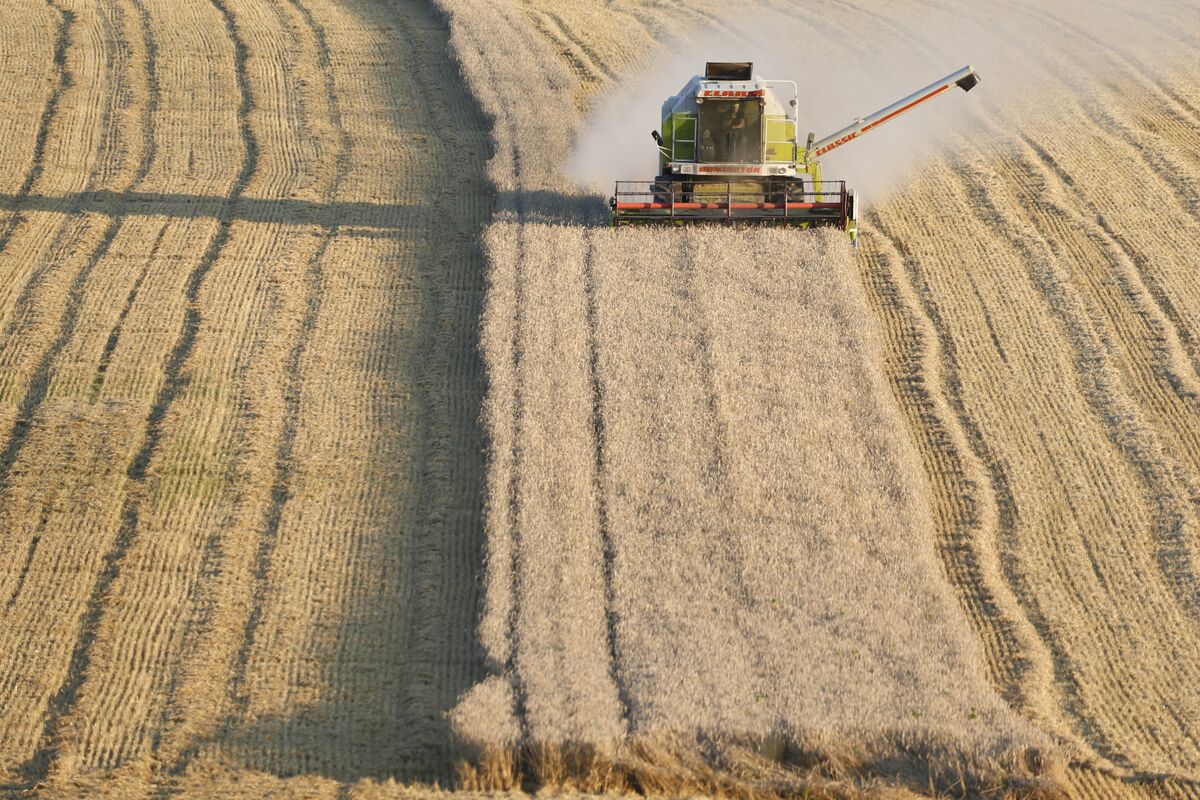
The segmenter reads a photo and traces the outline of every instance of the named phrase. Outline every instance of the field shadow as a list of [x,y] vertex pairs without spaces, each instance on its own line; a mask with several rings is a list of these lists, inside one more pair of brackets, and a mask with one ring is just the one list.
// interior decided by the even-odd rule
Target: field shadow
[[[427,123],[455,158],[401,151],[395,159],[411,159],[414,175],[443,171],[430,181],[386,165],[399,183],[394,194],[412,203],[323,203],[243,197],[232,210],[195,196],[81,196],[81,208],[122,203],[122,211],[194,217],[223,214],[223,219],[319,226],[339,237],[372,236],[397,239],[401,244],[374,250],[388,261],[365,264],[351,284],[360,297],[372,292],[354,331],[339,341],[339,356],[358,365],[352,394],[361,399],[343,410],[370,431],[361,450],[350,450],[364,486],[325,488],[343,503],[328,531],[352,541],[336,549],[346,560],[311,572],[303,579],[339,587],[324,596],[336,598],[285,612],[302,617],[311,642],[295,643],[302,674],[288,675],[288,700],[273,713],[240,716],[223,729],[217,744],[224,760],[284,777],[316,774],[348,785],[364,779],[450,783],[458,753],[447,715],[462,694],[484,676],[483,652],[477,636],[482,590],[485,441],[481,420],[485,381],[478,336],[484,289],[482,230],[491,218],[495,200],[483,172],[489,148],[487,121],[457,75],[445,22],[422,0],[349,0],[344,10],[377,34],[387,58],[368,55],[373,87],[360,104],[372,107],[369,119],[356,110],[356,122],[367,138],[376,125],[386,137]],[[313,516],[331,503],[315,502],[299,514]],[[364,252],[335,246],[329,252]]]
[[498,192],[497,197],[497,218],[502,220],[510,216],[514,222],[591,227],[607,227],[611,225],[611,216],[608,201],[600,195],[582,195],[544,190]]
[[[447,714],[461,695],[486,674],[478,632],[482,595],[485,436],[481,421],[486,384],[478,336],[484,289],[483,229],[492,217],[495,199],[484,174],[490,146],[487,120],[462,81],[450,47],[448,22],[425,0],[348,0],[345,10],[378,35],[391,54],[375,63],[378,99],[369,123],[403,132],[414,124],[414,105],[420,107],[453,163],[439,149],[425,155],[416,172],[438,168],[444,173],[416,191],[408,175],[398,175],[395,196],[411,199],[412,205],[344,204],[337,208],[349,237],[365,232],[404,238],[393,269],[405,279],[376,290],[397,293],[358,338],[356,359],[379,366],[371,387],[371,424],[376,431],[366,465],[386,483],[367,492],[358,512],[370,524],[354,532],[360,543],[356,563],[338,578],[347,584],[329,618],[331,641],[320,648],[333,659],[323,675],[325,695],[318,703],[246,725],[231,733],[252,750],[261,741],[283,744],[285,759],[267,758],[280,774],[320,774],[348,785],[362,779],[451,783],[458,752]],[[286,209],[300,219],[317,218],[330,209],[311,209],[301,202]],[[265,214],[279,210],[250,206],[242,214]]]
[[424,220],[426,212],[421,206],[364,202],[322,202],[293,199],[265,199],[242,196],[233,204],[224,197],[180,193],[126,192],[101,190],[64,195],[26,195],[0,194],[0,206],[18,214],[29,212],[61,212],[99,214],[117,217],[144,216],[163,216],[171,218],[253,222],[327,228],[336,225],[341,229],[368,229],[393,234],[409,232]]

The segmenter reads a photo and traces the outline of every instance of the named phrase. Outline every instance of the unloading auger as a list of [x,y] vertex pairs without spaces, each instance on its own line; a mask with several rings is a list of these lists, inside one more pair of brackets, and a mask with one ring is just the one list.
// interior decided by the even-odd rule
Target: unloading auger
[[661,131],[651,132],[660,152],[660,174],[654,181],[618,181],[611,202],[613,226],[632,224],[753,223],[804,227],[838,226],[857,242],[858,199],[844,181],[823,180],[818,158],[954,87],[969,91],[981,80],[973,68],[968,65],[914,93],[817,141],[812,133],[801,144],[797,121],[798,91],[795,81],[766,80],[754,75],[752,62],[707,62],[704,76],[695,75],[682,90],[663,104]]

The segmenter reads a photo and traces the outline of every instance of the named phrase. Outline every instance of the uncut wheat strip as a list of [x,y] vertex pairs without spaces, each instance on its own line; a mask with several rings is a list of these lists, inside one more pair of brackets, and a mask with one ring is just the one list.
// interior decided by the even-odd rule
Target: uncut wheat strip
[[516,575],[514,569],[517,531],[513,520],[512,487],[517,479],[519,446],[523,417],[519,365],[516,360],[517,332],[524,306],[520,299],[517,271],[521,263],[519,243],[521,228],[513,224],[508,235],[494,234],[488,242],[486,281],[486,299],[480,321],[479,345],[482,361],[488,377],[488,390],[480,413],[488,443],[484,518],[486,534],[483,581],[486,588],[479,628],[480,641],[493,673],[510,667],[513,656],[512,622],[515,616]]
[[[1152,512],[1138,496],[1137,479],[1127,466],[1122,470],[1123,457],[1119,454],[1104,458],[1088,451],[1111,449],[1104,427],[1097,427],[1089,413],[1071,405],[1089,407],[1080,389],[1056,379],[1054,374],[1073,375],[1075,368],[1070,362],[1054,365],[1046,357],[1070,353],[1069,344],[1047,347],[1047,334],[1054,338],[1052,319],[1018,321],[1010,319],[1019,302],[1021,316],[1028,317],[1040,304],[1018,299],[1022,294],[1018,273],[1005,268],[1005,279],[992,289],[990,270],[976,268],[974,272],[977,291],[998,299],[989,303],[991,316],[998,330],[1007,332],[1005,349],[1008,354],[1007,369],[1013,372],[1006,385],[1013,387],[1001,395],[994,380],[975,388],[974,376],[966,366],[962,370],[966,400],[983,411],[973,411],[985,429],[993,432],[991,445],[996,458],[1004,458],[1004,462],[1028,464],[1023,469],[1005,471],[1020,515],[1008,546],[1018,546],[1017,558],[1043,558],[1053,553],[1059,568],[1070,573],[1070,565],[1077,562],[1076,548],[1087,545],[1087,541],[1063,535],[1063,524],[1077,516],[1081,530],[1123,530],[1132,534],[1147,524],[1138,521],[1139,514],[1148,521]],[[1058,617],[1059,609],[1047,609],[1041,592],[1034,594],[1030,587],[1046,585],[1034,577],[1027,578],[1018,570],[1009,577],[1018,580],[1017,592],[1056,652],[1084,656],[1079,648],[1066,649],[1058,639],[1060,625],[1075,634],[1077,627],[1070,622],[1073,615]],[[966,286],[956,292],[947,290],[945,284],[961,283],[963,256],[960,251],[952,256],[927,258],[922,265],[938,282],[931,285],[942,299],[937,300],[939,308],[953,309],[956,297],[969,290]],[[1010,450],[1027,436],[1029,418],[1039,419],[1039,428],[1048,432],[1074,430],[1076,434],[1068,438],[1042,436],[1042,448]],[[973,337],[980,341],[978,353],[995,352],[995,346],[977,333],[961,327],[953,332],[957,342],[967,343]],[[1072,496],[1068,498],[1049,480],[1065,470],[1080,477],[1071,481]],[[978,264],[1004,264],[1007,241],[998,241],[989,247],[993,252]],[[1045,549],[1029,552],[1026,537],[1043,531],[1052,536]],[[1043,410],[1016,411],[1010,422],[1003,422],[1003,405],[1021,406],[1033,402]],[[1053,463],[1036,468],[1037,450],[1044,448],[1058,452]],[[1103,592],[1094,575],[1078,575],[1085,583]],[[1018,388],[1035,384],[1044,388],[1034,394]],[[1032,367],[1037,368],[1037,379],[1022,377]],[[1085,713],[1077,704],[1067,707],[1071,713]],[[1127,498],[1120,506],[1112,501],[1121,493]],[[1073,658],[1063,667],[1070,671],[1077,669]],[[969,357],[970,350],[960,346],[959,357]],[[992,238],[981,230],[976,242]],[[911,227],[904,235],[910,242],[915,238]],[[944,186],[932,189],[954,195]],[[962,200],[964,211],[975,204]],[[942,321],[951,323],[955,318],[946,314]],[[1086,602],[1093,607],[1097,599],[1090,596]],[[1068,455],[1072,449],[1083,451],[1076,455]],[[1096,429],[1091,434],[1084,434],[1087,427]],[[1015,436],[1011,445],[1004,436]],[[1056,502],[1051,499],[1055,495],[1062,497]],[[1029,286],[1035,292],[1039,291],[1036,285]],[[1141,571],[1149,566],[1142,561]],[[1003,398],[1004,405],[993,402]]]
[[[692,264],[687,257],[695,237],[676,242],[672,233],[621,232],[596,236],[597,335],[606,457],[605,494],[615,553],[613,572],[619,676],[630,699],[631,733],[641,734],[675,725],[682,729],[720,727],[731,696],[750,698],[742,712],[754,714],[766,689],[739,622],[741,577],[734,559],[738,524],[721,481],[725,443],[717,440],[717,421],[707,373],[710,368],[705,332],[697,326]],[[749,733],[764,733],[760,714],[738,724]],[[689,699],[706,698],[692,705],[693,718],[679,718]],[[726,660],[721,671],[710,669],[717,653]]]
[[527,245],[519,251],[521,327],[517,334],[516,368],[521,371],[521,427],[513,495],[517,549],[514,562],[517,604],[512,633],[515,641],[514,657],[529,739],[540,744],[586,743],[604,746],[623,737],[622,709],[611,675],[602,524],[596,499],[597,433],[593,424],[593,387],[590,371],[591,354],[584,269],[588,247],[581,229],[558,226],[500,226],[491,228],[489,237],[522,235]]
[[[631,329],[605,351],[606,421],[612,422],[613,528],[620,556],[617,572],[623,671],[639,677],[630,689],[641,731],[699,730],[760,737],[781,726],[791,735],[849,736],[863,742],[882,731],[902,731],[994,756],[1013,744],[1040,741],[1007,709],[986,681],[979,653],[943,581],[931,547],[916,561],[912,541],[928,525],[921,484],[911,482],[913,454],[892,434],[895,410],[882,377],[863,371],[870,323],[854,286],[841,240],[823,236],[800,249],[789,239],[793,269],[781,275],[777,262],[763,257],[783,244],[779,238],[752,233],[732,241],[711,235],[688,237],[689,272],[667,276],[665,285],[696,284],[689,292],[675,291],[675,310],[701,331],[707,356],[693,379],[705,385],[702,415],[718,414],[718,440],[699,447],[706,455],[655,455],[655,451],[696,437],[662,411],[663,430],[631,436],[625,426],[667,400],[641,401],[638,413],[622,407],[622,386],[664,385],[678,399],[681,356],[627,343],[671,341],[682,337],[646,329],[629,317],[615,319],[607,333]],[[617,480],[634,472],[629,451],[657,465],[655,502]],[[913,591],[913,629],[881,629],[871,618]],[[667,373],[658,380],[607,378],[625,362],[645,370],[646,361]],[[672,313],[655,305],[639,310],[638,321],[670,319]],[[683,463],[702,470],[699,478],[683,479],[671,474]],[[656,549],[643,537],[676,532]],[[755,655],[746,664],[733,660],[739,651]],[[614,277],[630,269],[615,258]],[[867,438],[846,435],[860,423]],[[658,513],[632,512],[648,505]],[[874,601],[866,586],[879,587]]]
[[[765,506],[778,521],[748,526],[756,532],[746,538],[745,557],[762,586],[785,582],[788,575],[819,573],[821,563],[844,574],[830,576],[827,592],[809,584],[802,597],[832,595],[871,568],[900,572],[873,602],[860,598],[876,615],[891,614],[887,600],[905,589],[925,619],[907,634],[895,629],[881,635],[869,613],[859,626],[872,654],[882,663],[894,664],[903,656],[920,665],[921,680],[897,681],[899,691],[883,700],[887,720],[856,720],[852,728],[895,730],[909,726],[927,736],[955,741],[967,752],[1008,747],[1007,738],[1036,742],[1002,703],[984,678],[982,659],[923,534],[931,527],[926,490],[912,446],[898,432],[902,429],[890,392],[876,366],[879,343],[843,239],[828,232],[810,255],[797,247],[795,277],[783,284],[767,256],[791,243],[790,237],[765,237],[748,259],[738,257],[723,237],[700,243],[693,256],[698,263],[725,266],[698,272],[699,292],[711,326],[717,395],[740,400],[728,405],[731,478],[752,514]],[[770,669],[780,676],[821,673],[778,629],[778,611],[753,615],[751,631],[773,657]],[[817,514],[816,542],[796,547],[792,526],[809,520],[795,514],[796,483],[802,482],[807,506],[825,509]],[[815,724],[803,689],[781,678],[775,691],[790,695],[792,725]],[[854,718],[853,702],[834,692],[840,719]],[[823,448],[830,437],[841,445],[836,454],[811,452],[811,442]],[[815,420],[800,437],[790,420]],[[920,721],[897,720],[905,708],[918,710]],[[956,684],[965,697],[944,695],[942,686]],[[827,557],[816,556],[831,542],[836,544]],[[780,369],[790,363],[804,368]]]
[[[203,257],[188,325],[186,351],[175,351],[188,380],[187,387],[167,399],[149,450],[144,485],[149,503],[135,497],[128,506],[137,516],[125,525],[129,543],[111,590],[128,598],[109,626],[101,619],[92,649],[97,655],[79,689],[79,698],[62,727],[76,731],[78,754],[61,747],[62,759],[77,758],[79,768],[108,768],[149,755],[153,747],[167,760],[189,740],[184,731],[213,730],[224,712],[223,703],[245,619],[257,544],[255,529],[269,493],[273,441],[278,437],[283,358],[304,309],[303,282],[294,277],[317,244],[307,232],[267,219],[251,223],[238,220],[236,199],[229,234]],[[255,98],[262,86],[279,88],[255,103],[248,121],[254,154],[303,148],[305,137],[295,83],[279,86],[283,54],[298,51],[289,32],[269,6],[247,14],[260,34],[256,49],[243,43],[246,61],[234,63]],[[305,177],[291,172],[291,160],[255,160],[247,190],[260,185],[286,197]],[[128,703],[110,689],[129,677],[123,664],[137,662],[150,689]],[[141,736],[108,735],[109,726],[142,730]],[[151,619],[170,620],[155,636],[147,636]],[[239,9],[231,13],[236,27],[246,23]],[[297,68],[293,81],[304,80],[305,72]],[[199,623],[204,633],[188,630]]]

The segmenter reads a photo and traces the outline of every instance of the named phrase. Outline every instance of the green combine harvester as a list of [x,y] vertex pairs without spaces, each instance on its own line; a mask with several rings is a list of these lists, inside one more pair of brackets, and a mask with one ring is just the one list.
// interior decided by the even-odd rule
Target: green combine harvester
[[651,132],[660,152],[660,175],[653,181],[618,181],[611,203],[613,226],[633,224],[750,223],[804,227],[835,226],[844,230],[857,244],[858,198],[842,181],[823,180],[817,158],[956,86],[968,92],[980,79],[970,65],[818,141],[811,132],[802,144],[797,120],[798,90],[794,81],[766,80],[754,75],[752,62],[708,62],[703,76],[697,75],[663,105],[661,131]]

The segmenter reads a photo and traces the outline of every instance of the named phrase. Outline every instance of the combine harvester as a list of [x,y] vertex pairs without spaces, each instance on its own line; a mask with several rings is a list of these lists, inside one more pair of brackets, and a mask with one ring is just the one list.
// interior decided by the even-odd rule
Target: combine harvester
[[956,86],[969,92],[981,79],[970,65],[818,141],[811,132],[803,145],[799,139],[797,118],[798,92],[794,81],[766,80],[754,75],[751,62],[708,62],[704,76],[694,76],[681,92],[664,102],[662,132],[651,132],[661,154],[661,174],[653,181],[618,181],[611,202],[613,226],[632,224],[677,224],[704,222],[841,227],[857,245],[858,197],[841,181],[823,181],[817,158]]

